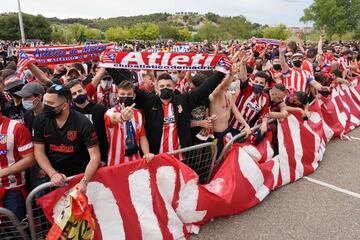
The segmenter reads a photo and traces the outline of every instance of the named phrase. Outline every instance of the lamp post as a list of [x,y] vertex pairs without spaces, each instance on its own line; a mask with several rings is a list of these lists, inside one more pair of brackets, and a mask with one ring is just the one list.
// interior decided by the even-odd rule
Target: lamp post
[[25,36],[23,22],[22,18],[22,14],[20,4],[20,0],[17,0],[18,4],[18,13],[19,21],[21,36],[21,43],[24,44],[25,44]]

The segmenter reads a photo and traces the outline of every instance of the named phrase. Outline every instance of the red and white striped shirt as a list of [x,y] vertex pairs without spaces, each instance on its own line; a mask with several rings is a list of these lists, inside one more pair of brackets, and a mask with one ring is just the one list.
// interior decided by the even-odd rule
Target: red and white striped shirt
[[105,92],[101,86],[100,84],[97,88],[97,91],[94,93],[93,100],[96,103],[101,104],[108,108],[109,109],[115,107],[115,106],[117,103],[117,88],[115,84],[113,84],[111,88],[109,90]]
[[179,149],[180,147],[178,133],[175,116],[173,103],[169,103],[167,104],[163,104],[164,120],[163,127],[163,131],[161,140],[161,144],[160,148],[159,153],[163,153],[172,152]]
[[[11,120],[11,119],[0,116],[0,169],[4,169],[9,167],[13,165],[21,159],[20,155],[25,155],[33,152],[33,145],[30,132],[24,125],[19,123],[15,120]],[[25,185],[25,171],[15,174],[0,178],[0,187],[9,189],[19,187]]]
[[182,93],[186,93],[190,91],[191,90],[191,86],[189,82],[184,78],[184,79],[178,81],[176,85],[176,89],[182,94]]
[[289,68],[288,72],[283,74],[284,76],[284,85],[290,90],[307,92],[308,90],[308,86],[311,82],[315,80],[313,75],[310,74],[310,72],[301,69]]
[[[256,115],[260,114],[260,118],[265,114],[269,113],[269,99],[268,95],[264,92],[260,94],[255,94],[252,89],[251,85],[247,83],[246,87],[242,88],[240,93],[235,103],[241,114],[246,122],[249,123],[256,117]],[[229,122],[229,126],[236,130],[241,131],[245,126],[237,121],[234,115],[232,113]]]
[[352,66],[352,64],[351,60],[349,60],[347,56],[346,56],[339,58],[339,68],[341,71],[350,70]]
[[[108,138],[109,143],[108,162],[108,166],[111,166],[119,164],[126,163],[133,161],[140,158],[139,153],[135,154],[131,156],[125,156],[125,141],[127,136],[126,133],[126,122],[120,122],[115,124],[111,124],[110,117],[115,113],[120,113],[120,107],[115,107],[110,109],[106,112],[104,117],[105,119],[106,130]],[[144,123],[141,111],[134,109],[134,117],[130,120],[132,124],[135,131],[135,136],[138,146],[140,146],[140,138],[146,135],[144,127]]]
[[313,65],[308,59],[305,59],[302,64],[302,69],[309,72],[312,76],[314,76],[314,72]]

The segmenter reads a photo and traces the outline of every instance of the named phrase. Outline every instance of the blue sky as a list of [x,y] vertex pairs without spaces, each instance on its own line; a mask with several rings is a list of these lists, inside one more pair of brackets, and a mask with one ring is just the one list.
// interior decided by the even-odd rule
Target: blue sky
[[[100,17],[104,18],[120,16],[129,16],[161,12],[168,12],[172,13],[184,11],[198,12],[200,13],[213,12],[222,15],[230,16],[243,15],[253,22],[257,22],[262,24],[275,25],[280,23],[284,23],[289,26],[304,26],[304,23],[299,22],[299,18],[303,15],[303,10],[312,4],[313,0],[224,0],[128,0],[33,0],[21,0],[22,11],[33,14],[41,14],[47,17],[51,17],[66,18],[71,17],[92,18],[96,18]],[[0,12],[12,12],[17,11],[17,0],[1,0],[1,4]]]

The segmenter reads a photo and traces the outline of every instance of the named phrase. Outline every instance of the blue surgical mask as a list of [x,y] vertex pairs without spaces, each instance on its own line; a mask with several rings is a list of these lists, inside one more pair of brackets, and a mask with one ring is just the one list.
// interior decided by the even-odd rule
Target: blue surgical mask
[[32,110],[36,107],[37,103],[35,106],[34,101],[36,100],[22,100],[22,104],[24,109],[27,110]]

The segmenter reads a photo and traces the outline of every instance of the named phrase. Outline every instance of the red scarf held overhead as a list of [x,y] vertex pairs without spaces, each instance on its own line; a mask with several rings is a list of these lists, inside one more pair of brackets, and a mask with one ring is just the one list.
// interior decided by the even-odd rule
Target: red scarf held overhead
[[221,58],[226,59],[225,63],[229,61],[227,56],[222,54],[207,54],[201,53],[197,54],[193,53],[182,53],[158,52],[154,53],[148,52],[121,52],[113,50],[108,50],[101,53],[99,67],[112,68],[135,69],[143,69],[166,70],[210,70],[214,69],[217,65]]

